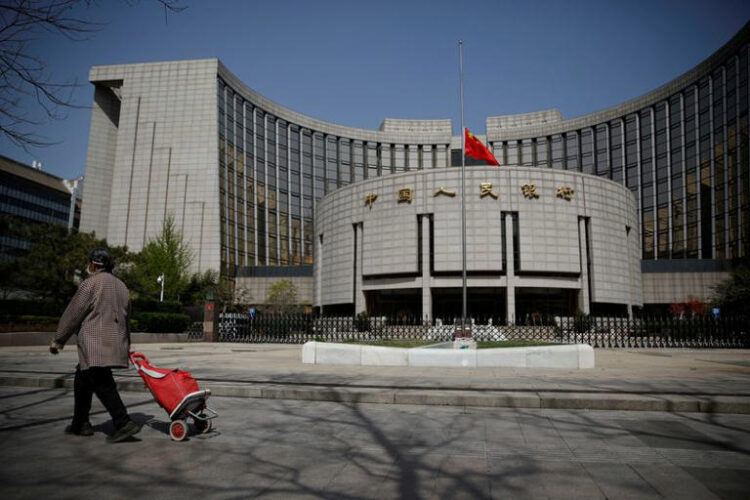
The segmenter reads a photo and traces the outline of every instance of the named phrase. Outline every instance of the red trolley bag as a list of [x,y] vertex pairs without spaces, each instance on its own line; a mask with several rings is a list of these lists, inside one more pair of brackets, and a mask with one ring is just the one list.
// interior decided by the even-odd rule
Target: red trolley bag
[[171,438],[178,441],[184,440],[188,433],[187,418],[192,417],[196,430],[201,433],[208,432],[212,426],[211,420],[217,416],[216,412],[206,406],[206,401],[210,394],[210,389],[200,390],[197,382],[190,372],[174,369],[168,369],[156,367],[150,364],[148,358],[140,352],[131,352],[128,357],[159,405],[165,409],[171,420],[169,431]]

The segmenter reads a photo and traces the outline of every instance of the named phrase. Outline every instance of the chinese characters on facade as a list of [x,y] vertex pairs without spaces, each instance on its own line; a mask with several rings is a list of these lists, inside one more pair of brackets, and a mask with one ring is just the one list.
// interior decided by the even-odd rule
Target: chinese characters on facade
[[[479,186],[479,194],[480,198],[484,198],[488,196],[498,201],[500,195],[497,191],[492,189],[492,183],[486,182],[482,182]],[[415,196],[415,191],[411,188],[402,188],[397,191],[397,203],[413,203]],[[535,183],[528,183],[520,186],[521,191],[524,197],[531,200],[541,197]],[[573,199],[575,192],[573,188],[569,186],[560,186],[556,188],[556,197],[569,201]],[[456,191],[441,186],[435,190],[433,196],[436,197],[441,195],[449,197],[455,197]],[[371,209],[378,197],[378,194],[371,192],[365,195],[364,201],[367,207]]]

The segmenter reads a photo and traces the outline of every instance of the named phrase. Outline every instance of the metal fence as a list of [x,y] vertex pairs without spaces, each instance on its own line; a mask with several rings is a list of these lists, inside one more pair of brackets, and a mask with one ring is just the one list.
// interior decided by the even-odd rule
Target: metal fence
[[[537,324],[525,325],[504,325],[496,319],[470,319],[472,338],[477,341],[523,340],[563,344],[584,343],[595,347],[624,348],[647,347],[663,348],[676,347],[707,348],[750,348],[750,317],[716,318],[709,316],[678,318],[640,318],[634,319],[579,316],[550,318]],[[398,339],[422,340],[438,342],[452,340],[460,329],[460,319],[448,322],[378,317],[320,317],[312,315],[261,315],[254,317],[237,313],[222,313],[219,322],[219,341],[258,343],[302,343],[312,340],[332,342],[361,341],[375,342]]]

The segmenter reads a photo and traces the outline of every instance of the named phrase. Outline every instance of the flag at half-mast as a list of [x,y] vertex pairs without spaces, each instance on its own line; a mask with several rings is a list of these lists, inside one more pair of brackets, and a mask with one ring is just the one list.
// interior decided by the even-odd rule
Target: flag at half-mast
[[486,161],[488,165],[495,165],[499,166],[499,163],[489,149],[465,127],[465,155],[469,156],[473,158]]

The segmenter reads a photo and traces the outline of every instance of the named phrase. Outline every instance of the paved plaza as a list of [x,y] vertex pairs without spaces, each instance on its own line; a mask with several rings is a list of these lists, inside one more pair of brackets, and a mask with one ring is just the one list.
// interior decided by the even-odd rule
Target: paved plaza
[[[54,358],[41,346],[0,348],[0,438],[3,444],[0,490],[1,498],[392,498],[415,499],[442,498],[748,498],[750,491],[750,352],[741,350],[596,350],[597,367],[591,370],[463,369],[302,365],[300,345],[175,343],[137,345],[157,366],[187,368],[214,393],[209,404],[220,413],[213,431],[180,443],[169,440],[167,415],[155,402],[133,370],[118,371],[117,379],[133,418],[145,426],[135,440],[113,445],[103,439],[112,430],[108,415],[95,400],[92,421],[97,434],[86,439],[62,434],[72,412],[72,376],[77,354],[70,347]],[[669,411],[633,411],[662,406]]]
[[216,397],[210,403],[219,413],[214,432],[177,443],[168,439],[166,415],[146,393],[123,393],[133,417],[145,426],[135,440],[113,445],[104,442],[104,433],[111,431],[107,416],[98,405],[92,419],[97,434],[87,438],[63,435],[73,402],[70,389],[3,388],[0,427],[3,445],[2,498],[392,498],[412,499],[445,498],[663,498],[686,499],[747,498],[750,487],[750,415],[614,411],[550,410],[368,404]]

